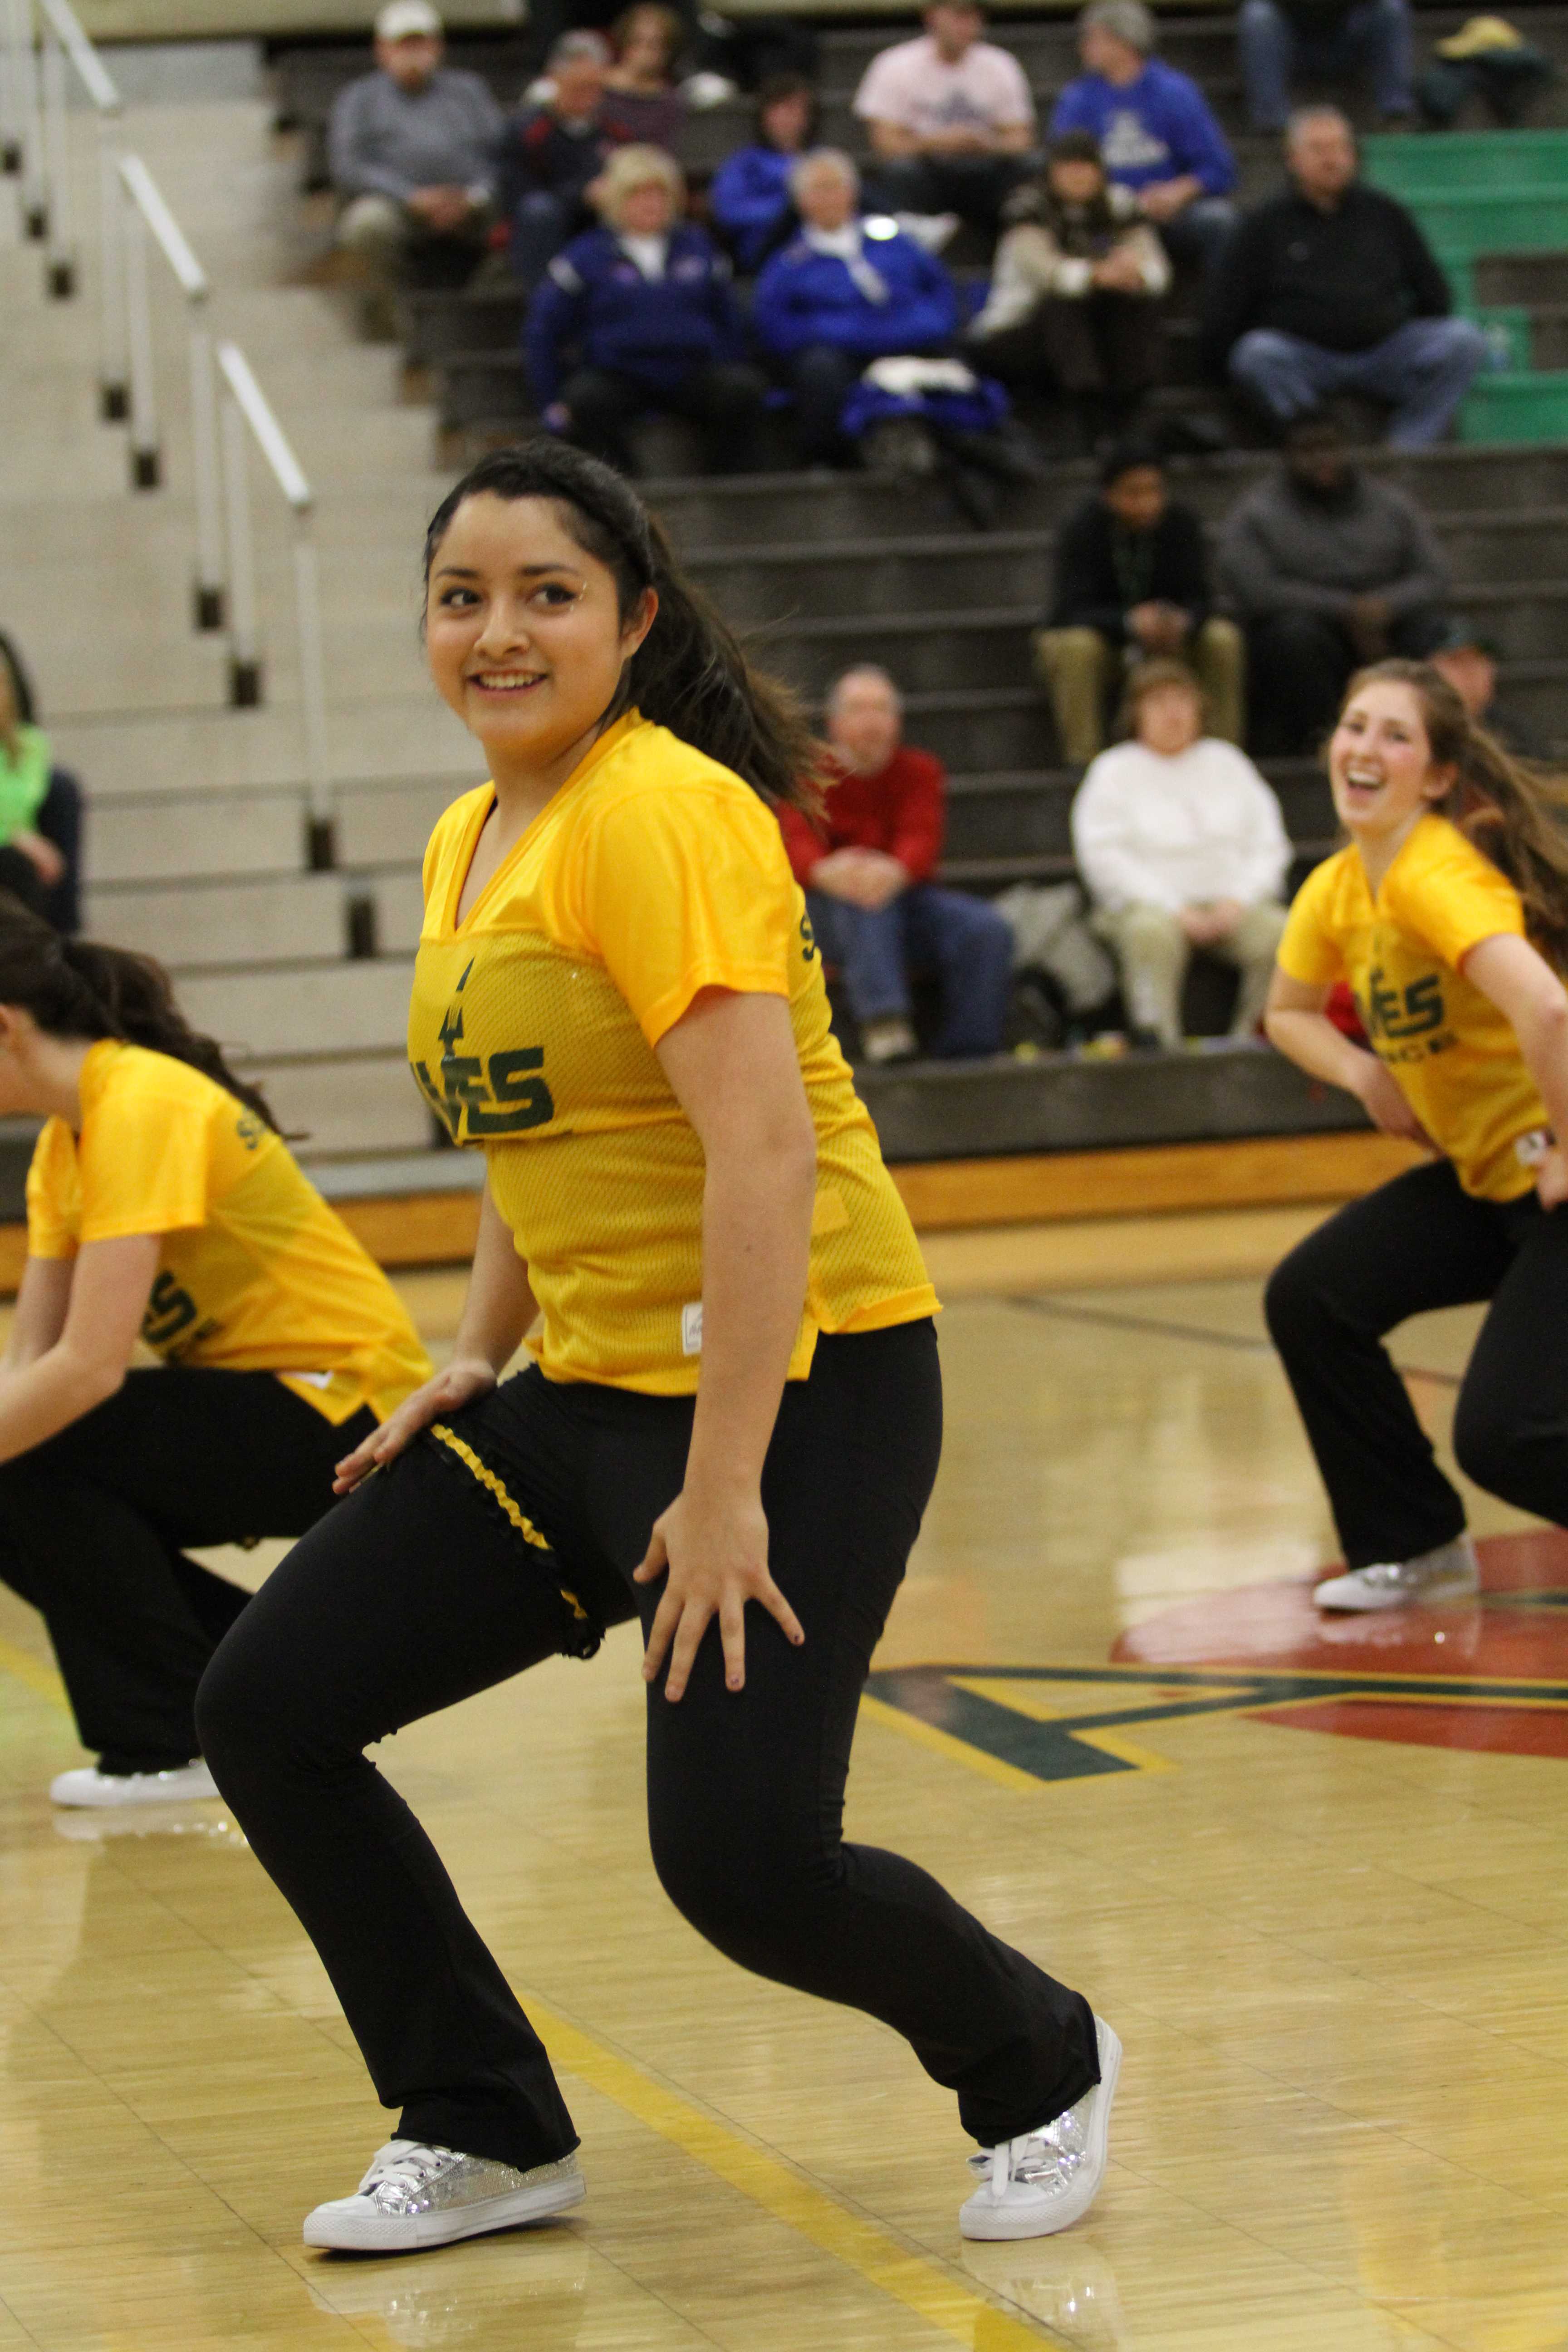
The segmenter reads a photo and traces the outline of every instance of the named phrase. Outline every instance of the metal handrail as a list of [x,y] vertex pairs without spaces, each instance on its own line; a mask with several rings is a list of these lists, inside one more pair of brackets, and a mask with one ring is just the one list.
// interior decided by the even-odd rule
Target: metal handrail
[[[68,0],[0,0],[0,172],[21,174],[25,227],[30,238],[47,241],[47,289],[62,299],[76,292],[66,93],[67,67],[74,70],[97,117],[100,170],[100,414],[108,420],[130,419],[131,478],[135,489],[154,489],[163,476],[156,404],[148,238],[156,247],[185,301],[190,372],[193,470],[196,524],[195,624],[198,629],[230,628],[229,699],[237,705],[259,703],[263,691],[247,464],[247,432],[255,440],[293,517],[293,564],[306,772],[310,796],[309,857],[314,866],[334,862],[317,554],[310,531],[314,493],[241,350],[230,341],[214,349],[206,315],[212,283],[142,158],[119,149],[121,95]],[[225,521],[229,576],[225,579]]]
[[249,511],[246,427],[257,445],[294,518],[293,564],[305,762],[310,813],[309,845],[310,864],[322,867],[334,862],[318,563],[311,526],[314,492],[241,349],[228,341],[218,344],[216,356],[224,393],[222,442],[230,567],[231,697],[236,702],[255,703],[261,696],[261,666],[256,635],[254,572]]

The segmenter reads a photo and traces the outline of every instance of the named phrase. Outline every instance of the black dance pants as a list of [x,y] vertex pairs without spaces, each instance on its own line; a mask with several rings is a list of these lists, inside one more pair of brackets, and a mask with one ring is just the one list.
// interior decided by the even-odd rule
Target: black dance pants
[[270,1373],[168,1367],[131,1370],[118,1393],[40,1445],[0,1466],[0,1579],[44,1615],[81,1741],[110,1772],[160,1771],[187,1763],[199,1752],[194,1710],[197,1685],[215,1650],[250,1598],[245,1591],[184,1556],[184,1548],[302,1533],[331,1507],[333,1465],[376,1426],[368,1407],[336,1426]]
[[[411,1811],[362,1752],[368,1744],[560,1652],[590,1654],[605,1622],[652,1617],[663,1585],[631,1586],[654,1520],[681,1488],[693,1402],[548,1381],[532,1368],[452,1417],[448,1443],[428,1433],[310,1531],[269,1580],[210,1664],[197,1704],[203,1749],[227,1802],[320,1952],[384,2105],[402,2108],[399,2134],[528,2168],[569,2152],[577,2137],[542,2045]],[[925,1320],[885,1331],[821,1339],[809,1380],[787,1387],[763,1472],[772,1572],[805,1629],[798,1650],[760,1607],[747,1610],[745,1688],[727,1691],[717,1623],[709,1625],[682,1700],[666,1701],[661,1672],[647,1700],[647,1808],[654,1864],[667,1894],[692,1925],[728,1957],[764,1977],[867,2011],[905,2034],[929,2074],[957,2092],[963,2126],[985,2145],[1046,2124],[1099,2079],[1089,2006],[994,1937],[913,1863],[841,1839],[843,1797],[860,1691],[930,1493],[940,1451],[941,1394],[934,1328]],[[518,1519],[550,1536],[550,1549],[519,1533]]]
[[1413,1315],[1431,1309],[1490,1300],[1458,1396],[1453,1428],[1454,1452],[1466,1475],[1489,1491],[1552,1522],[1568,1523],[1568,1208],[1544,1213],[1532,1191],[1507,1203],[1474,1198],[1464,1192],[1449,1161],[1415,1169],[1340,1211],[1288,1255],[1268,1282],[1266,1314],[1326,1486],[1349,1569],[1406,1559],[1458,1538],[1466,1525],[1461,1497],[1440,1471],[1383,1338]]

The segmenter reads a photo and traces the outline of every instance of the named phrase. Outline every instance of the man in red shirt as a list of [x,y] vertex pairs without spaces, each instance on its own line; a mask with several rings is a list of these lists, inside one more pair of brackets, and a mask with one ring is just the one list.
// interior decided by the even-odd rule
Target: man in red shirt
[[890,677],[880,668],[861,666],[840,676],[828,697],[826,714],[834,777],[820,825],[788,806],[779,812],[792,866],[805,892],[812,926],[825,956],[840,970],[867,1062],[882,1063],[916,1053],[909,985],[910,971],[933,970],[941,982],[942,1018],[932,1052],[942,1058],[981,1055],[998,1052],[1010,994],[1013,940],[1007,923],[988,902],[930,884],[942,845],[946,775],[934,756],[901,743],[902,701]]

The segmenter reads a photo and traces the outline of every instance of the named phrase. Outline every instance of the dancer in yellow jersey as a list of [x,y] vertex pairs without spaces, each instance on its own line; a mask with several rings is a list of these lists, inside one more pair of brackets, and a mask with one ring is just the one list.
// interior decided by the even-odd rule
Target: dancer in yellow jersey
[[[1440,1470],[1383,1340],[1412,1314],[1462,1303],[1490,1301],[1458,1401],[1452,1437],[1459,1464],[1479,1485],[1538,1515],[1568,1526],[1568,997],[1560,976],[1568,955],[1568,790],[1510,755],[1470,719],[1455,690],[1426,665],[1391,659],[1353,678],[1327,755],[1336,806],[1351,844],[1311,873],[1289,910],[1267,1017],[1270,1037],[1308,1071],[1356,1095],[1378,1128],[1424,1145],[1432,1160],[1341,1211],[1283,1261],[1268,1287],[1268,1318],[1331,1501],[1348,1569],[1315,1591],[1323,1609],[1365,1612],[1466,1598],[1479,1582],[1460,1496]],[[1372,1050],[1343,1037],[1321,1009],[1342,977],[1352,986]]]
[[[819,960],[771,803],[810,796],[816,749],[790,698],[760,676],[685,581],[627,484],[581,453],[544,440],[482,460],[442,504],[426,539],[428,656],[437,686],[485,746],[493,781],[450,808],[431,842],[409,1037],[416,1075],[458,1142],[483,1148],[489,1170],[471,1285],[452,1364],[343,1463],[348,1501],[294,1550],[212,1663],[197,1711],[218,1785],[316,1944],[396,2129],[353,2193],[315,2208],[304,2227],[311,2245],[406,2252],[564,2210],[584,2195],[574,2130],[542,2048],[417,1823],[362,1753],[367,1742],[558,1652],[585,1656],[639,1605],[647,1644],[648,1817],[655,1864],[668,1895],[711,1943],[758,1974],[864,2010],[902,2032],[982,2147],[962,2226],[973,2236],[1044,2235],[1077,2219],[1100,2185],[1120,2045],[1082,1999],[991,1935],[913,1863],[841,1840],[844,1790],[860,1689],[927,1502],[941,1444],[934,1301],[914,1237],[831,1033]],[[500,1381],[523,1340],[533,1360]]]
[[[392,1286],[297,1167],[260,1094],[228,1070],[216,1044],[188,1028],[157,965],[120,950],[60,937],[15,900],[0,895],[0,1114],[44,1117],[27,1181],[27,1255],[0,1381],[0,1577],[45,1615],[82,1741],[100,1761],[60,1774],[50,1791],[58,1804],[108,1806],[216,1795],[194,1729],[195,1694],[205,1664],[249,1596],[187,1556],[184,1548],[302,1532],[331,1507],[333,1466],[347,1440],[362,1442],[429,1375],[429,1362]],[[139,1335],[164,1361],[160,1370],[131,1368]]]

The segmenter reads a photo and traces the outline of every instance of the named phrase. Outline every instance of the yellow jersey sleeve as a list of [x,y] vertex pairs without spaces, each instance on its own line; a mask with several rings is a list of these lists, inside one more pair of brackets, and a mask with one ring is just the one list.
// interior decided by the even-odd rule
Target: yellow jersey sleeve
[[1288,977],[1308,986],[1328,986],[1343,975],[1343,954],[1331,918],[1339,876],[1340,855],[1322,862],[1306,877],[1291,906],[1277,952],[1278,966]]
[[1468,952],[1487,938],[1504,932],[1522,937],[1526,929],[1522,904],[1514,884],[1451,824],[1424,828],[1425,838],[1409,845],[1414,853],[1398,858],[1385,879],[1382,897],[1387,912],[1405,932],[1422,940],[1441,961],[1458,971]]
[[577,919],[651,1047],[657,1045],[705,986],[790,997],[789,951],[795,924],[793,879],[776,819],[747,785],[721,772],[712,778],[673,779],[615,799],[583,830],[574,891]]
[[203,1226],[209,1206],[210,1113],[202,1095],[192,1090],[181,1065],[172,1086],[163,1077],[158,1055],[118,1056],[83,1125],[76,1153],[80,1198],[79,1244],[139,1234],[164,1234]]
[[26,1194],[28,1255],[41,1258],[60,1259],[75,1256],[79,1244],[78,1215],[80,1207],[71,1132],[63,1118],[50,1118],[37,1138],[26,1177]]

